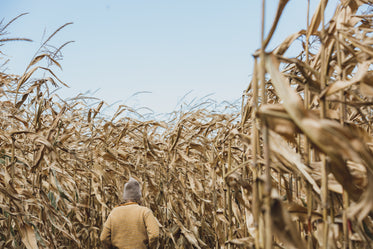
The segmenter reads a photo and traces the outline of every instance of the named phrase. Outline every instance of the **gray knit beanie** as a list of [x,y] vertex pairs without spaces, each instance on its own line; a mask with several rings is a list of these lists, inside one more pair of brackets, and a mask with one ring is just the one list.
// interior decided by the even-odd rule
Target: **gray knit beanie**
[[141,187],[139,182],[135,179],[131,177],[130,177],[129,181],[124,185],[123,198],[124,201],[128,200],[139,201],[141,200]]

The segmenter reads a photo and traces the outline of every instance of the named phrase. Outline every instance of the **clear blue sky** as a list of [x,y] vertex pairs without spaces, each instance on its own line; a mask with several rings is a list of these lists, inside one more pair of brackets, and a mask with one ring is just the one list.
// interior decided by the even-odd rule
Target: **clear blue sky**
[[[30,12],[8,28],[9,37],[25,37],[33,39],[34,43],[12,42],[3,46],[2,50],[11,60],[8,66],[8,73],[22,73],[40,44],[45,39],[44,30],[47,37],[60,26],[68,22],[75,22],[63,30],[49,43],[58,46],[69,40],[76,41],[63,49],[62,71],[55,69],[56,74],[71,87],[57,92],[64,97],[70,97],[82,93],[99,89],[94,96],[103,99],[110,104],[116,102],[136,107],[148,107],[157,113],[171,112],[176,109],[181,98],[190,91],[189,99],[202,97],[209,94],[213,94],[210,98],[220,101],[226,100],[231,102],[240,98],[243,92],[249,84],[253,65],[252,54],[260,45],[261,0],[190,0],[186,1],[166,0],[93,0],[89,1],[75,0],[54,1],[50,0],[1,0],[0,16],[6,23],[20,13]],[[270,47],[274,47],[289,35],[306,27],[307,0],[292,0],[288,4]],[[267,0],[266,29],[268,30],[277,6],[277,0]],[[334,10],[337,1],[329,1],[329,8]],[[142,91],[152,92],[131,97],[134,93]],[[311,0],[312,11],[317,5],[319,1]]]

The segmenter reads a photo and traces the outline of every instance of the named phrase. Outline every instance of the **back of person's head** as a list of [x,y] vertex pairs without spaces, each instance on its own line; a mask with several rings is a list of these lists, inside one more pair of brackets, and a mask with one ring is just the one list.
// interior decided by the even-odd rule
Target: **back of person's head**
[[135,179],[131,177],[130,177],[129,181],[124,185],[123,198],[124,201],[140,201],[141,199],[141,187],[139,182]]

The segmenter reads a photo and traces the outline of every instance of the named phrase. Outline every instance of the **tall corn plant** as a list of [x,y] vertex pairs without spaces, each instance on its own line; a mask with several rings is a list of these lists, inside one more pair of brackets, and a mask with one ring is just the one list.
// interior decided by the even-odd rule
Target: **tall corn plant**
[[[248,127],[258,122],[266,122],[270,130],[270,146],[271,184],[278,187],[272,191],[272,224],[259,231],[259,238],[268,239],[266,229],[273,229],[275,242],[294,248],[305,248],[305,240],[309,239],[308,248],[335,248],[352,246],[371,245],[370,231],[371,224],[369,214],[372,208],[370,183],[372,154],[370,147],[371,130],[369,81],[371,72],[371,40],[372,22],[370,12],[371,4],[360,1],[344,1],[338,6],[332,18],[327,24],[323,15],[328,1],[320,2],[306,30],[302,30],[290,36],[272,52],[264,51],[276,27],[278,19],[288,1],[279,1],[278,11],[271,29],[260,50],[260,69],[254,68],[254,75],[263,74],[264,68],[268,74],[267,86],[262,86],[271,98],[271,104],[262,103],[250,120],[251,100],[247,102],[243,117],[243,127]],[[285,58],[284,54],[296,39],[302,39],[304,49],[296,58]],[[256,79],[252,80],[253,88],[248,88],[245,94],[257,99]],[[264,149],[268,143],[264,129],[261,140]],[[290,213],[297,220],[298,226],[288,219]],[[252,141],[252,151],[258,153],[256,141]],[[282,212],[279,218],[274,216],[277,212]],[[265,203],[258,203],[265,210]],[[286,196],[278,195],[284,190]],[[269,159],[262,161],[267,165]],[[278,201],[286,197],[286,201]],[[256,159],[260,154],[253,155]]]

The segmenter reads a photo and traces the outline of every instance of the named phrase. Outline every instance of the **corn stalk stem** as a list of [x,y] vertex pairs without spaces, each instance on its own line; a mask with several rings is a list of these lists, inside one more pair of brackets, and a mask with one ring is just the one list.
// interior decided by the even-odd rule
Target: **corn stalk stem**
[[[351,243],[353,242],[349,239],[348,219],[347,216],[347,210],[349,206],[349,197],[347,192],[343,190],[343,197],[342,195],[343,201],[343,248],[346,249],[350,247],[351,249],[352,247]],[[338,65],[341,70],[340,74],[338,76],[340,80],[345,78],[342,67],[343,53],[342,55],[341,48],[340,39],[344,39],[343,38],[342,34],[341,36],[338,30],[337,31],[337,37],[336,41],[337,53],[337,61]],[[340,111],[339,116],[340,114],[340,122],[343,126],[344,124],[346,113],[345,96],[343,91],[339,92],[340,105],[339,107]]]
[[[216,178],[217,162],[213,162],[213,165],[214,169],[212,173],[213,175],[213,182],[212,180],[213,186],[213,204],[214,210],[213,208],[214,216],[213,227],[215,232],[214,237],[215,235],[215,248],[218,249],[219,247],[218,229],[217,222],[217,197],[216,182]],[[213,156],[212,158],[214,158]]]
[[[323,248],[328,249],[329,226],[328,215],[328,171],[327,166],[326,155],[322,153],[321,157],[322,163],[322,194],[321,198],[322,202],[324,229],[323,238]],[[322,0],[321,11],[321,21],[322,25],[321,36],[321,61],[320,66],[321,72],[320,76],[321,86],[321,90],[325,89],[326,85],[326,67],[327,65],[326,60],[325,41],[326,43],[325,20],[325,0]],[[320,106],[321,108],[320,113],[320,117],[323,119],[326,115],[326,101],[324,97],[320,101]]]
[[251,121],[252,119],[251,136],[252,141],[251,146],[252,154],[253,188],[253,202],[252,209],[254,220],[254,227],[256,228],[255,239],[255,248],[261,248],[260,243],[260,239],[261,235],[259,225],[260,221],[260,199],[259,195],[258,174],[259,170],[258,163],[258,134],[256,114],[258,109],[258,61],[255,56],[254,62],[254,66],[252,82],[253,93],[252,97],[253,99],[253,107]]
[[[270,170],[269,140],[269,133],[265,118],[261,120],[263,141],[263,153],[265,164],[265,175],[264,198],[264,207],[265,213],[264,217],[265,231],[265,249],[272,249],[272,230],[271,226],[272,222],[271,215],[271,192],[272,184]],[[262,0],[262,14],[261,37],[260,64],[260,75],[261,89],[262,105],[267,103],[267,98],[265,76],[265,64],[264,59],[266,43],[264,39],[265,27],[265,0]]]
[[265,172],[265,191],[264,195],[265,215],[265,225],[266,227],[265,232],[266,230],[265,239],[266,237],[265,244],[265,248],[267,249],[271,249],[272,247],[272,228],[271,207],[271,194],[272,184],[270,170],[269,148],[269,139],[268,128],[266,124],[265,123],[264,132],[263,130],[264,154],[266,167]]
[[[229,223],[228,236],[228,240],[231,240],[233,235],[233,230],[232,223],[233,225],[232,218],[232,191],[230,186],[229,183],[227,187],[228,205],[228,217]],[[232,167],[232,161],[231,144],[231,140],[229,140],[228,157],[228,171],[230,171]],[[228,248],[231,248],[231,244],[228,244]],[[226,179],[227,181],[227,178]]]
[[[312,217],[313,201],[312,188],[310,184],[307,184],[307,216],[308,220],[307,235],[307,249],[311,249],[313,248],[312,229]],[[309,165],[311,161],[310,155],[311,151],[310,148],[310,144],[307,136],[305,136],[304,147],[305,145],[305,161],[306,165]],[[310,98],[309,84],[305,84],[304,97],[304,105],[306,110],[309,108]],[[305,48],[306,64],[309,65],[309,41],[308,37],[306,37]],[[309,31],[310,8],[310,0],[308,0],[307,3],[307,34]]]
[[12,184],[14,183],[15,171],[15,139],[13,136],[11,140],[12,140],[11,155],[11,172]]

